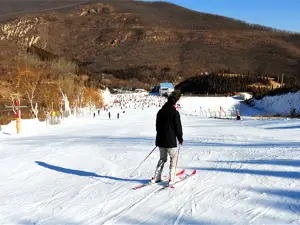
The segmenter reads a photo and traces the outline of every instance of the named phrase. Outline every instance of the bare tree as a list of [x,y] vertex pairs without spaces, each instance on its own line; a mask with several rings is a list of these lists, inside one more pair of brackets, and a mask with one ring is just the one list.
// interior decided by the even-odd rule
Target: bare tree
[[84,104],[84,100],[85,84],[87,82],[88,78],[88,76],[79,76],[78,78],[77,76],[76,84],[74,90],[74,107],[74,111],[79,114],[80,108],[81,110]]
[[36,98],[36,93],[38,85],[40,81],[40,75],[38,71],[37,73],[33,74],[34,73],[28,74],[24,74],[21,79],[20,82],[20,89],[21,89],[23,93],[25,93],[27,99],[29,100],[32,113],[34,114],[35,118],[38,118],[38,114],[39,110],[38,109],[38,105],[36,101],[34,105],[34,101]]
[[[12,106],[12,110],[14,113],[15,115],[16,113],[16,107],[15,102],[15,98],[12,94],[11,96]],[[10,106],[5,106],[8,107]]]
[[28,90],[25,91],[26,95],[30,102],[31,111],[32,111],[36,119],[37,117],[38,119],[38,105],[36,101],[35,105],[34,107],[33,101],[35,97],[36,87],[37,89],[37,83],[34,83],[30,86],[29,86]]

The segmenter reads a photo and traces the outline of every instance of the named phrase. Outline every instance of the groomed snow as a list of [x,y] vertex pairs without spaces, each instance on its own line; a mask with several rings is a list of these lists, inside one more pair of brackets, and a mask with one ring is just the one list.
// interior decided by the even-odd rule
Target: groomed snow
[[[181,114],[184,134],[184,144],[180,150],[179,169],[185,168],[187,172],[197,168],[197,173],[195,177],[177,185],[175,189],[154,193],[160,186],[156,185],[138,190],[130,190],[134,186],[142,183],[152,176],[160,153],[155,151],[132,177],[128,176],[155,146],[155,120],[158,107],[131,108],[120,114],[120,119],[116,120],[116,113],[121,111],[116,108],[112,110],[112,119],[108,120],[107,112],[102,111],[100,116],[79,119],[73,118],[65,120],[62,124],[48,127],[43,123],[36,126],[29,122],[22,121],[22,131],[21,135],[0,133],[0,224],[160,224],[300,224],[300,143],[299,139],[300,121],[288,119],[254,120],[249,117],[241,121],[203,118]],[[190,103],[186,106],[182,100],[183,109],[190,107]],[[163,173],[168,175],[168,164]]]

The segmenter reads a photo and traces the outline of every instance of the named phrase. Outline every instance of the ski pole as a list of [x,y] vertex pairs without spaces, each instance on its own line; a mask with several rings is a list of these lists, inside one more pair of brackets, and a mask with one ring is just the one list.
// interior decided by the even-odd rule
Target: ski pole
[[177,157],[175,169],[175,173],[174,173],[172,181],[175,181],[175,178],[177,167],[179,157],[180,147],[180,143],[178,147]]
[[130,176],[131,178],[136,171],[144,162],[154,151],[157,147],[156,145],[155,147],[148,155],[139,165],[131,174]]

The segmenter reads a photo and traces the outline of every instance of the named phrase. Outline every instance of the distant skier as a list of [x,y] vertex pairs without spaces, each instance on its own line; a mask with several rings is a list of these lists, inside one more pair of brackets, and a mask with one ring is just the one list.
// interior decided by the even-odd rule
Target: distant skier
[[98,115],[100,115],[100,109],[98,109]]
[[170,159],[169,184],[170,186],[174,184],[174,179],[176,171],[175,172],[178,154],[177,153],[177,144],[176,137],[181,146],[183,142],[183,135],[181,121],[179,113],[174,106],[180,97],[180,92],[173,92],[168,98],[168,100],[160,110],[157,114],[156,123],[156,129],[157,133],[156,138],[156,146],[158,146],[160,151],[160,158],[157,165],[154,177],[152,178],[151,182],[160,182],[162,173],[164,165],[167,161],[168,155],[169,153]]
[[240,113],[237,109],[236,114],[236,120],[241,120]]
[[119,113],[117,113],[117,119],[119,119]]
[[111,116],[111,113],[110,112],[108,114],[110,120]]
[[94,111],[93,116],[94,119],[96,115],[96,114]]

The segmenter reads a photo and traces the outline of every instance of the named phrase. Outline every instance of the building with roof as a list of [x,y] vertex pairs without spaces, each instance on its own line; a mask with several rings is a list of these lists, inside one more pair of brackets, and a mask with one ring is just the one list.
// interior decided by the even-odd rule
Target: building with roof
[[163,96],[168,96],[174,91],[174,87],[172,83],[164,82],[165,83],[160,83],[159,90],[160,95]]

